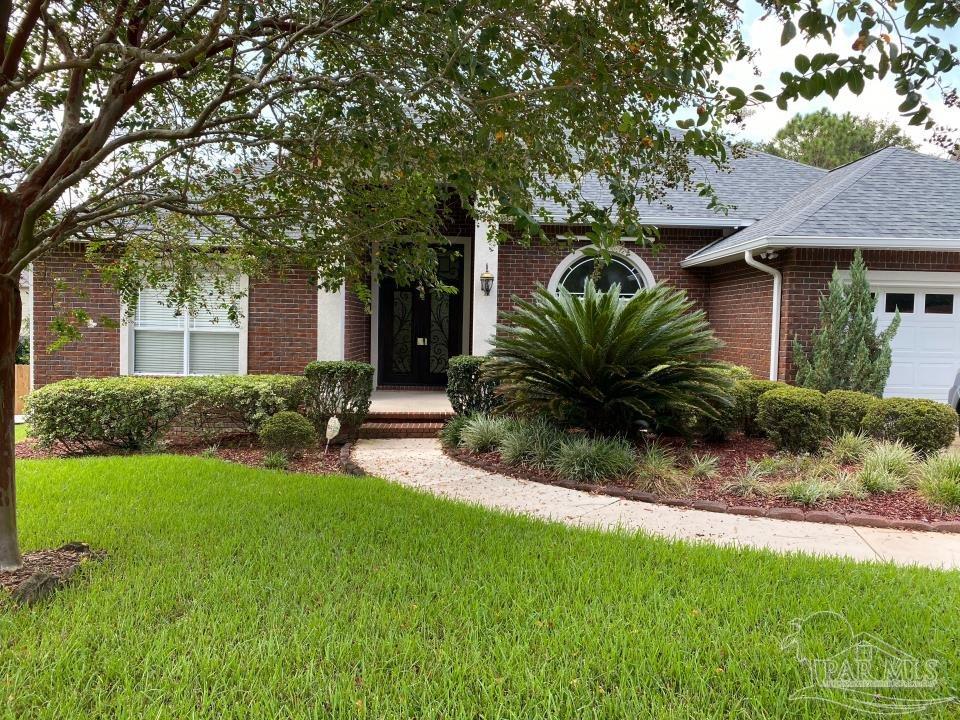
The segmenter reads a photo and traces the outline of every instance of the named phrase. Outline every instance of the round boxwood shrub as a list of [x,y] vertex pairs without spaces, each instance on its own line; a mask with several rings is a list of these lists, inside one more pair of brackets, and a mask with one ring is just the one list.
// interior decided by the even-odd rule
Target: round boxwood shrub
[[761,429],[757,423],[758,403],[760,396],[769,391],[777,388],[784,387],[784,384],[771,380],[751,379],[737,381],[733,390],[736,412],[738,423],[745,434],[755,437],[759,437],[763,434]]
[[830,425],[833,434],[837,436],[847,433],[857,433],[861,431],[863,418],[867,412],[879,403],[880,399],[875,396],[860,392],[847,390],[833,390],[825,393],[825,400],[830,417]]
[[294,456],[314,444],[316,440],[316,434],[313,424],[305,417],[299,413],[292,411],[282,411],[265,420],[260,428],[259,435],[262,446],[270,452],[282,452],[289,456]]
[[829,433],[829,416],[823,393],[815,390],[788,386],[784,386],[767,391],[759,397],[758,404],[757,423],[760,429],[774,441],[778,448],[794,452],[817,452]]
[[863,419],[863,429],[867,434],[880,439],[899,440],[913,447],[922,454],[928,454],[947,447],[951,444],[956,436],[958,427],[958,416],[955,410],[946,404],[924,399],[898,398],[888,398],[880,401],[866,413]]

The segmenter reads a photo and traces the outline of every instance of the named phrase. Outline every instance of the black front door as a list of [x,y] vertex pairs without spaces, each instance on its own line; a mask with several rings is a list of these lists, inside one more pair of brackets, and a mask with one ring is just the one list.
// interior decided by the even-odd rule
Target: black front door
[[444,252],[439,257],[439,276],[444,283],[457,288],[457,294],[441,293],[431,289],[411,286],[401,287],[391,278],[382,278],[380,285],[379,310],[379,380],[380,384],[407,385],[446,386],[448,358],[462,353],[463,311],[463,255],[453,257],[453,252]]

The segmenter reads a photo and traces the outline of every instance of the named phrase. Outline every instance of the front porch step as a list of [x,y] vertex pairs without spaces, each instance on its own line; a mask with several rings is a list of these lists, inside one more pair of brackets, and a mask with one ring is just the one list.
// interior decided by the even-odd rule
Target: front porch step
[[429,438],[436,437],[445,422],[439,421],[413,421],[409,420],[393,421],[373,421],[369,419],[360,427],[359,434],[361,439],[412,438]]
[[406,410],[400,411],[384,411],[372,411],[367,415],[365,423],[439,423],[442,424],[454,416],[453,411],[441,410],[411,411]]

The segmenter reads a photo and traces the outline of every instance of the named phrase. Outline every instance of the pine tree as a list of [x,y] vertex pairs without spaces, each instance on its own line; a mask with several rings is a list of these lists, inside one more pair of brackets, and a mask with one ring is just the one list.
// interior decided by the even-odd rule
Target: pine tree
[[878,334],[876,319],[873,314],[875,299],[871,293],[865,264],[862,255],[858,249],[851,265],[849,284],[843,281],[839,269],[835,269],[826,295],[820,297],[820,325],[811,338],[809,352],[797,338],[793,345],[795,363],[797,368],[796,384],[800,386],[817,389],[824,392],[835,389],[855,390],[881,396],[890,370],[892,353],[890,344],[900,325],[900,317],[898,312],[888,328]]

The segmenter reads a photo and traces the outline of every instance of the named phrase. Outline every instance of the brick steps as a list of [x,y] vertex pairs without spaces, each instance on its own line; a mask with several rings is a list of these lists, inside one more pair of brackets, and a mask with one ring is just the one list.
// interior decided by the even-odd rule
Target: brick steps
[[360,438],[367,439],[400,438],[427,438],[436,437],[444,423],[439,421],[368,421],[361,426],[359,433]]

